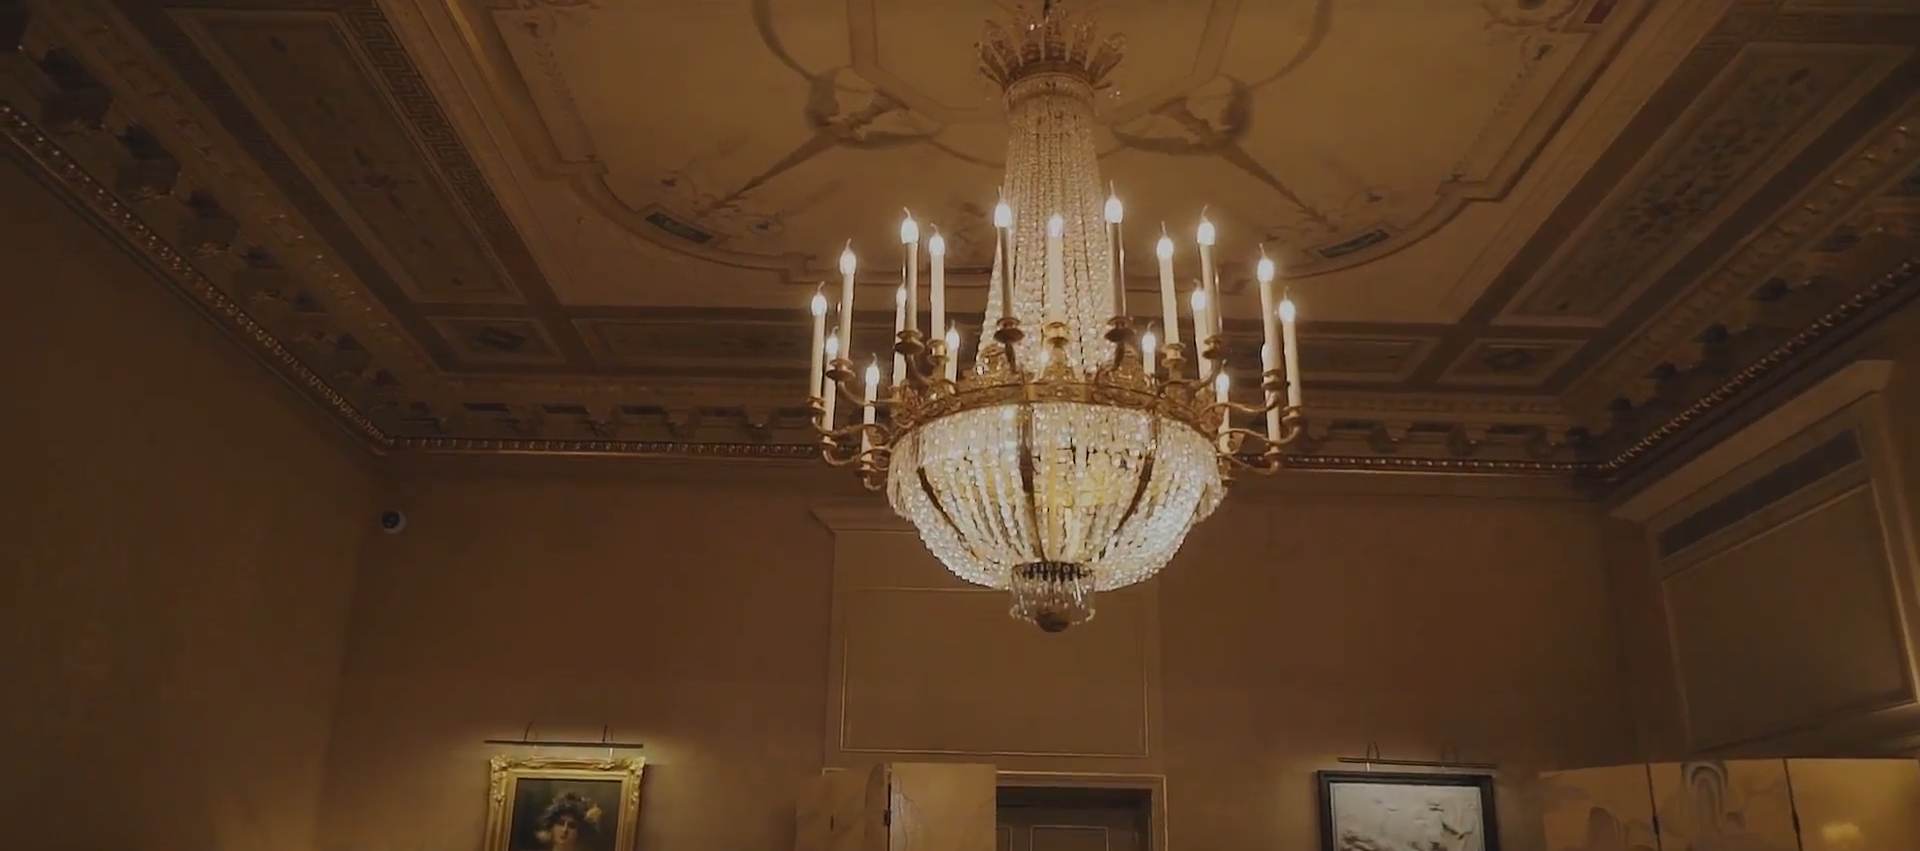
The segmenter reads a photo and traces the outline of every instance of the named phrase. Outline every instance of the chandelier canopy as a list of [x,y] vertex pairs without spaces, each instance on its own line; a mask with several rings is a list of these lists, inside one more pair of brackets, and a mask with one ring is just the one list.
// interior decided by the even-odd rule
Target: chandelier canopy
[[[989,23],[978,53],[981,73],[1002,89],[1009,125],[1006,172],[993,222],[996,236],[983,330],[973,363],[960,369],[961,335],[945,316],[945,244],[936,229],[926,241],[932,336],[920,328],[920,226],[909,214],[901,226],[902,266],[895,302],[896,336],[890,373],[875,359],[857,376],[844,344],[850,339],[857,266],[851,243],[842,255],[837,328],[829,333],[825,292],[814,295],[811,403],[827,463],[853,467],[869,490],[885,490],[894,509],[917,528],[929,549],[952,573],[972,583],[1012,591],[1011,615],[1052,633],[1093,618],[1095,593],[1144,581],[1166,566],[1192,527],[1213,513],[1235,468],[1272,473],[1302,429],[1294,305],[1275,298],[1275,265],[1262,255],[1256,266],[1265,335],[1260,404],[1232,402],[1221,326],[1214,226],[1203,215],[1196,232],[1201,277],[1191,293],[1189,328],[1200,357],[1188,360],[1173,270],[1174,242],[1164,234],[1158,243],[1160,329],[1140,331],[1128,310],[1122,204],[1104,191],[1096,157],[1094,94],[1121,59],[1121,39],[1102,35],[1092,18],[1056,10],[1050,0],[1038,16],[1016,12],[1010,22]],[[842,426],[835,412],[841,399],[859,408],[858,421]],[[1264,431],[1234,428],[1234,416],[1265,416]]]

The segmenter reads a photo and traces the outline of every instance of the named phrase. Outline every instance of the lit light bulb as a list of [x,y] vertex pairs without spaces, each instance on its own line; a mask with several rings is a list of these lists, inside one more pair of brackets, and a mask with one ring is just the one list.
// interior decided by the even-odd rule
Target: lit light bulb
[[1104,217],[1106,222],[1116,224],[1123,222],[1123,205],[1116,195],[1110,195],[1105,204]]
[[1215,244],[1216,238],[1216,231],[1213,223],[1209,220],[1203,217],[1199,225],[1197,233],[1197,242],[1203,246],[1211,246]]
[[823,293],[817,291],[812,298],[810,304],[811,314],[816,317],[822,317],[826,314],[828,305]]
[[1155,334],[1150,330],[1141,335],[1140,342],[1143,362],[1149,370],[1153,368],[1158,342]]
[[1229,397],[1230,387],[1230,376],[1225,372],[1220,372],[1215,381],[1215,388],[1218,400],[1225,400]]
[[1283,298],[1277,309],[1278,316],[1284,322],[1291,323],[1295,321],[1297,312],[1295,305],[1289,298]]
[[842,253],[839,260],[839,269],[843,275],[853,275],[857,266],[856,258],[849,245]]
[[1013,222],[1013,212],[1010,207],[1005,201],[1001,201],[995,206],[993,221],[995,228],[1004,229],[1011,227]]
[[1270,283],[1274,280],[1276,272],[1276,267],[1272,260],[1263,255],[1258,262],[1256,268],[1256,272],[1257,280],[1261,283]]
[[936,231],[930,238],[928,244],[928,250],[930,255],[936,258],[944,256],[946,245],[944,238]]
[[1192,291],[1190,298],[1190,303],[1193,310],[1197,312],[1204,311],[1207,307],[1207,298],[1204,289],[1197,288]]
[[826,358],[829,362],[838,359],[841,345],[837,330],[830,332],[826,339],[824,348]]
[[867,400],[875,399],[880,379],[880,370],[876,358],[871,361],[864,374]]
[[902,244],[910,244],[918,242],[918,229],[917,224],[909,212],[903,221],[900,228],[900,240]]
[[1169,259],[1174,255],[1174,244],[1170,237],[1163,235],[1159,240],[1156,247],[1157,257],[1162,260]]
[[1064,231],[1064,220],[1061,215],[1055,214],[1048,221],[1048,235],[1052,237],[1058,237],[1063,235]]
[[957,357],[958,352],[960,345],[960,334],[956,325],[950,325],[945,337],[947,345],[949,358]]

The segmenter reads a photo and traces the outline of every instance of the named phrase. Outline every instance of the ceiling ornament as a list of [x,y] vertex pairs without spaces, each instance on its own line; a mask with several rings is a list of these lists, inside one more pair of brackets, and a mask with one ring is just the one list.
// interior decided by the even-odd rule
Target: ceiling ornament
[[[1049,0],[1038,15],[1016,11],[1010,21],[990,23],[977,51],[980,72],[1002,90],[1009,126],[1006,172],[993,222],[996,236],[983,336],[972,363],[961,369],[962,339],[946,315],[945,242],[936,227],[925,238],[910,212],[903,222],[891,369],[878,357],[860,365],[842,343],[852,338],[857,263],[851,242],[843,255],[836,327],[830,332],[825,291],[814,295],[810,401],[827,463],[853,468],[868,489],[881,490],[944,565],[963,580],[1012,592],[1011,615],[1053,633],[1093,618],[1095,594],[1141,582],[1164,568],[1193,527],[1215,511],[1236,468],[1272,474],[1303,429],[1294,306],[1277,289],[1274,263],[1262,256],[1256,264],[1264,341],[1258,403],[1235,402],[1228,377],[1214,226],[1202,212],[1195,236],[1202,276],[1191,292],[1177,292],[1172,263],[1176,243],[1164,234],[1158,243],[1159,303],[1129,307],[1124,287],[1123,206],[1100,177],[1095,145],[1095,94],[1122,57],[1119,37],[1103,35],[1092,17],[1059,9]],[[1263,428],[1235,428],[1238,418],[1260,418]],[[927,294],[930,323],[921,325],[922,291]],[[1158,327],[1137,318],[1158,313]]]

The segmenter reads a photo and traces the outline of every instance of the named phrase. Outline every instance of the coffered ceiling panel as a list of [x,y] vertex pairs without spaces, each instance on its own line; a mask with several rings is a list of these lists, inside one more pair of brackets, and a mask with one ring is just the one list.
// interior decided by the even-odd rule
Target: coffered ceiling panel
[[[866,258],[855,350],[885,347],[892,233],[902,207],[941,229],[951,249],[956,309],[980,311],[984,229],[1005,140],[997,100],[968,57],[999,0],[721,0],[663,3],[561,0],[0,0],[0,34],[22,49],[0,75],[0,115],[11,155],[55,181],[377,450],[661,452],[797,458],[811,453],[803,403],[807,299],[848,237]],[[1181,238],[1206,206],[1222,233],[1233,370],[1254,382],[1258,306],[1244,279],[1258,243],[1280,258],[1304,315],[1302,357],[1313,408],[1302,466],[1613,475],[1771,374],[1781,374],[1909,297],[1919,221],[1920,9],[1908,3],[1817,0],[1407,0],[1383,5],[1304,0],[1062,0],[1092,7],[1129,45],[1100,107],[1102,166],[1128,203],[1130,256],[1148,258],[1162,220]],[[1135,305],[1154,305],[1152,269],[1134,265]]]

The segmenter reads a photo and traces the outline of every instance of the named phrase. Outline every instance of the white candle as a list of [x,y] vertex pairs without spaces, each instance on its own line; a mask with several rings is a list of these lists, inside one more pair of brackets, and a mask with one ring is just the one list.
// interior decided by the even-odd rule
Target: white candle
[[1302,391],[1296,327],[1296,308],[1290,298],[1283,298],[1278,309],[1278,314],[1282,324],[1283,358],[1287,383],[1287,399],[1289,407],[1299,407],[1302,403]]
[[908,325],[902,328],[910,327],[917,330],[918,296],[918,231],[917,224],[909,212],[903,221],[900,230],[900,237],[904,250],[902,283],[907,292],[907,309]]
[[1196,345],[1203,345],[1208,336],[1218,333],[1222,323],[1219,313],[1222,307],[1219,296],[1217,277],[1212,250],[1216,237],[1216,231],[1213,224],[1203,215],[1197,233],[1202,268],[1201,283],[1207,293],[1209,306],[1216,312],[1209,318],[1215,321],[1206,326],[1206,332],[1196,332]]
[[1002,318],[1010,318],[1014,316],[1013,300],[1014,284],[1014,266],[1015,260],[1012,227],[1013,221],[1013,213],[1010,206],[1002,199],[995,207],[994,216],[994,225],[998,232],[996,242],[996,261],[1002,271]]
[[1064,322],[1066,318],[1065,302],[1063,245],[1064,219],[1057,214],[1048,219],[1045,249],[1046,281],[1044,316],[1048,322]]
[[1109,257],[1109,281],[1113,292],[1115,316],[1127,316],[1125,291],[1122,228],[1124,214],[1122,204],[1115,193],[1110,195],[1105,204],[1104,217],[1107,224]]
[[855,288],[854,281],[857,263],[849,242],[840,257],[839,266],[843,279],[842,296],[839,307],[839,338],[844,344],[851,340],[851,327]]
[[958,360],[960,345],[960,334],[956,326],[950,325],[946,333],[946,344],[948,355],[945,367],[945,376],[949,382],[957,381],[958,369]]
[[[1270,442],[1277,444],[1280,438],[1281,412],[1276,403],[1279,397],[1277,393],[1269,391],[1264,391],[1263,396],[1266,405],[1270,406],[1266,412],[1266,421],[1267,435]],[[1265,369],[1271,370],[1276,353],[1271,343],[1262,345],[1262,362],[1266,365]]]
[[1165,233],[1163,224],[1163,235],[1158,243],[1156,252],[1158,257],[1161,289],[1162,324],[1165,329],[1168,344],[1177,346],[1181,341],[1178,320],[1177,303],[1172,260],[1174,252],[1174,243]]
[[1150,375],[1157,373],[1157,339],[1152,330],[1147,330],[1140,338],[1139,343],[1142,355],[1143,369]]
[[[863,407],[862,422],[866,425],[873,425],[876,420],[876,406],[877,390],[880,379],[879,368],[876,357],[865,370],[865,403]],[[863,452],[873,448],[869,430],[863,429],[861,435],[861,444]]]
[[1194,360],[1196,367],[1196,375],[1204,379],[1205,369],[1201,365],[1202,361],[1203,343],[1209,323],[1207,315],[1209,306],[1206,289],[1197,286],[1190,295],[1190,306],[1195,339]]
[[1215,381],[1216,402],[1222,405],[1221,419],[1218,428],[1218,440],[1220,451],[1225,452],[1231,451],[1228,432],[1231,426],[1231,408],[1227,406],[1230,398],[1230,380],[1228,374],[1224,371],[1219,373]]
[[[904,284],[896,292],[896,311],[894,327],[896,340],[899,334],[905,330],[907,326],[909,291]],[[896,351],[893,360],[892,380],[895,385],[904,383],[906,379],[906,364],[904,356]]]
[[[836,402],[839,394],[839,383],[832,381],[824,381],[822,385],[824,404],[822,423],[825,427],[830,429],[834,426]],[[829,364],[840,357],[841,345],[837,330],[829,334],[824,345],[826,359]]]
[[[1275,264],[1263,252],[1256,265],[1256,275],[1262,308],[1263,344],[1262,353],[1263,375],[1262,384],[1267,383],[1263,373],[1271,372],[1278,367],[1275,360],[1280,355],[1280,342],[1276,325],[1277,311],[1274,295]],[[1277,443],[1280,436],[1280,413],[1276,406],[1267,412],[1267,424],[1268,438]],[[1264,396],[1265,404],[1272,406],[1279,400],[1277,392],[1266,392]]]
[[813,320],[812,327],[811,365],[809,383],[809,397],[816,398],[821,395],[821,387],[824,375],[825,317],[828,305],[823,291],[817,290],[811,300],[810,307]]
[[[944,287],[944,265],[945,241],[936,228],[928,242],[928,249],[931,265],[930,298],[931,320],[929,328],[936,331],[946,324],[946,305]],[[949,358],[953,356],[952,347],[949,347]]]

